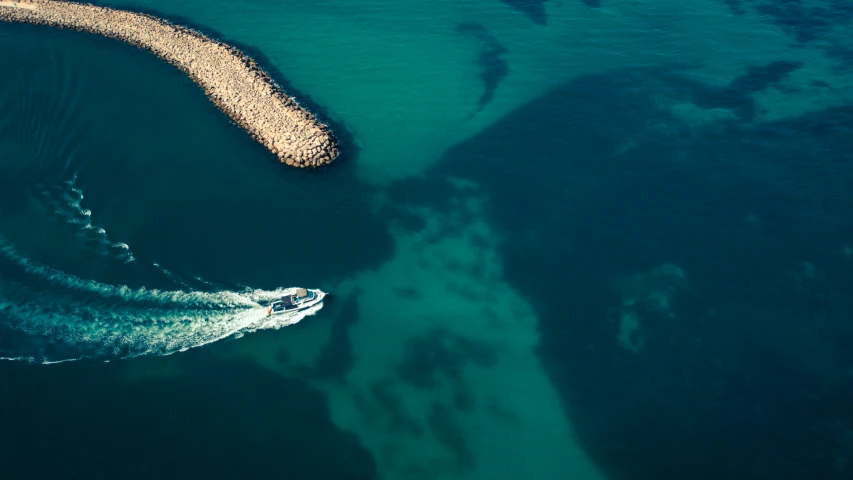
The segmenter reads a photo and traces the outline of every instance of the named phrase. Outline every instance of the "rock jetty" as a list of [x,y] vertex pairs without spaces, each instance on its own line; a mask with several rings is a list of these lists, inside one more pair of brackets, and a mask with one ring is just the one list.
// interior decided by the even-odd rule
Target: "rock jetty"
[[286,164],[298,167],[315,167],[330,163],[337,157],[339,150],[337,141],[330,129],[283,92],[255,61],[237,49],[189,29],[150,15],[84,4],[55,0],[0,0],[0,20],[52,26],[77,30],[121,40],[152,52],[182,70],[203,89],[206,95],[223,111]]

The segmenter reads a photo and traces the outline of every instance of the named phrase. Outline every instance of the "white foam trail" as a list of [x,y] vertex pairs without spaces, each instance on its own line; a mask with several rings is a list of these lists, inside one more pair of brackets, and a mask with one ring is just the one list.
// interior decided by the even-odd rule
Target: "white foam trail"
[[44,365],[48,365],[66,363],[82,360],[86,357],[73,358],[53,361],[47,360],[38,361],[35,357],[31,356],[23,356],[21,357],[0,357],[0,361],[10,361],[32,363],[39,363]]
[[320,304],[307,310],[283,315],[267,316],[265,308],[259,305],[249,310],[162,311],[103,306],[96,308],[77,303],[39,305],[33,302],[2,305],[4,312],[15,320],[13,328],[28,334],[48,338],[52,341],[74,346],[79,355],[67,359],[39,358],[32,356],[12,358],[19,360],[35,361],[42,363],[70,360],[86,357],[107,359],[114,358],[130,358],[145,355],[168,355],[198,347],[232,336],[268,329],[277,329],[297,323],[307,316],[314,314],[322,308]]
[[153,266],[157,269],[167,278],[176,285],[180,285],[185,288],[189,290],[195,290],[178,275],[169,270],[162,266],[158,263],[153,263]]
[[34,360],[32,357],[0,357],[0,361],[24,361],[28,362]]
[[64,358],[52,358],[39,352],[1,352],[1,359],[45,363],[52,363],[83,358],[126,358],[144,355],[167,355],[208,344],[229,337],[265,329],[275,329],[294,324],[320,310],[322,304],[300,312],[269,316],[261,303],[294,292],[295,288],[283,288],[271,291],[257,290],[242,292],[221,291],[212,293],[139,289],[105,284],[79,278],[37,263],[21,255],[10,245],[0,240],[0,257],[26,273],[52,285],[46,292],[43,287],[32,287],[24,283],[0,279],[0,321],[5,327],[51,344],[59,344],[71,352]]
[[[60,360],[51,361],[45,360],[39,363],[46,365],[58,364],[72,362],[76,361],[83,360],[83,357],[79,357],[81,358],[76,358]],[[32,363],[35,363],[35,359],[32,359]]]
[[[206,286],[206,287],[214,289],[220,289],[224,288],[220,285],[217,285],[199,276],[194,276],[193,279],[194,280],[199,283]],[[251,290],[248,288],[243,286],[243,290]]]
[[256,301],[245,295],[233,292],[204,293],[200,292],[166,291],[142,288],[134,289],[124,286],[115,286],[89,280],[84,280],[38,263],[31,260],[19,254],[13,246],[5,242],[0,237],[0,255],[17,265],[21,270],[67,289],[94,294],[107,299],[111,299],[138,302],[158,303],[165,305],[177,305],[197,307],[221,307],[225,306],[238,307],[250,307],[256,305]]

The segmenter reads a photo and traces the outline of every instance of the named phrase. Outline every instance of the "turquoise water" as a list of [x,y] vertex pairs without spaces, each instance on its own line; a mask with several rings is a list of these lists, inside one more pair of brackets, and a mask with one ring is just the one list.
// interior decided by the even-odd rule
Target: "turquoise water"
[[[0,357],[0,433],[0,478],[144,478],[201,477],[560,479],[849,478],[851,415],[853,237],[850,153],[853,142],[853,43],[849,34],[853,9],[838,0],[686,2],[591,1],[251,2],[151,0],[102,4],[154,13],[233,43],[255,57],[285,89],[332,124],[344,144],[344,156],[330,168],[309,172],[285,168],[221,114],[183,74],[147,53],[112,40],[36,26],[0,24]],[[333,294],[324,307],[290,326],[264,321],[264,303],[282,287],[316,287]]]

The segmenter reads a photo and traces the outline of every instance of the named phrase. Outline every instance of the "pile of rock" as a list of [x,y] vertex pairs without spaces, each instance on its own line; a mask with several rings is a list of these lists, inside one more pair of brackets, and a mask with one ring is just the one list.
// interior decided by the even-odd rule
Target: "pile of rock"
[[150,51],[184,71],[199,85],[213,102],[283,162],[297,167],[314,167],[330,163],[337,157],[339,150],[337,141],[328,127],[286,95],[253,60],[237,49],[188,29],[149,15],[84,4],[53,0],[22,0],[13,5],[4,1],[0,13],[0,20],[46,25],[83,31],[121,40]]

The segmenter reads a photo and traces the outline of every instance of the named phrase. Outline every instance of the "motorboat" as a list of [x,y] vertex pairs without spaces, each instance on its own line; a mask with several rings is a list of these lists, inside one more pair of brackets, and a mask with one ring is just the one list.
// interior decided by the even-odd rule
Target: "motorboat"
[[322,304],[324,298],[327,294],[321,290],[313,289],[298,288],[292,293],[282,296],[280,299],[270,303],[267,309],[268,316],[286,314],[304,310]]

